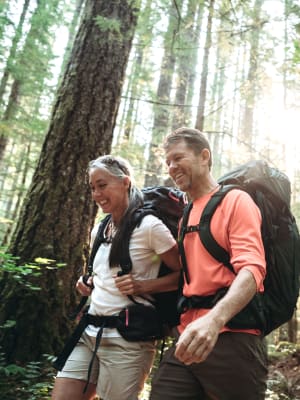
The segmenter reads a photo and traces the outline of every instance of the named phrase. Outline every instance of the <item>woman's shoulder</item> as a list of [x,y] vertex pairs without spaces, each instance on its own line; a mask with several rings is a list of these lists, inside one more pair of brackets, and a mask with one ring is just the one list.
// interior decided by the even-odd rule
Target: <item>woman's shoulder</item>
[[145,234],[145,232],[149,232],[150,234],[155,236],[162,237],[163,235],[172,236],[170,231],[168,227],[161,219],[156,216],[152,214],[150,214],[145,216],[142,220],[140,226],[139,224],[140,229],[140,233],[142,230]]
[[147,226],[160,225],[164,225],[164,224],[161,219],[156,216],[153,214],[147,214],[142,218],[140,226]]

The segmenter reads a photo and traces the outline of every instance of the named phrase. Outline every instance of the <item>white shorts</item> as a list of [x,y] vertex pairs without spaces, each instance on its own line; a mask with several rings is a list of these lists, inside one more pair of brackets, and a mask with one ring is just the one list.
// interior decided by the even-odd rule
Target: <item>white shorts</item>
[[[154,359],[156,348],[156,342],[129,342],[122,338],[117,337],[111,338],[102,338],[93,365],[90,377],[90,383],[96,384],[97,395],[106,400],[137,400],[140,392],[142,391],[144,383],[151,369]],[[57,377],[62,378],[72,378],[86,381],[89,367],[95,345],[95,338],[84,333],[69,357],[62,371],[58,372]]]

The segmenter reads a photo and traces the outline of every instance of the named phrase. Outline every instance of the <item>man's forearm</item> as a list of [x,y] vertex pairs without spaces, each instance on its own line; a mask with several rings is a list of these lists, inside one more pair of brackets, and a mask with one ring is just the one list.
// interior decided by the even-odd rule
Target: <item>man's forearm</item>
[[215,319],[220,327],[221,328],[233,317],[247,305],[251,300],[256,293],[257,289],[255,280],[251,272],[245,269],[239,272],[226,294],[216,305],[210,312],[211,316]]

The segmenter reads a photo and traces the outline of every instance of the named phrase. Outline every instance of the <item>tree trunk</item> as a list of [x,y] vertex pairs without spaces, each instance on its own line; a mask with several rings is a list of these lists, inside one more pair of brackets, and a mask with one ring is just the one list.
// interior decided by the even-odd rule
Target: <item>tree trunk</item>
[[[49,50],[50,46],[49,42],[54,33],[50,30],[56,22],[54,17],[57,13],[56,10],[60,0],[40,0],[35,9],[30,20],[30,28],[23,46],[16,55],[16,48],[14,51],[14,60],[8,60],[14,64],[15,68],[11,68],[12,82],[8,103],[6,106],[3,118],[7,125],[14,125],[9,121],[17,118],[21,120],[24,114],[24,109],[28,112],[32,112],[32,119],[34,119],[34,107],[31,109],[32,103],[36,104],[36,99],[40,97],[44,89],[46,78],[49,78],[50,62],[54,57],[51,50]],[[9,140],[8,136],[0,131],[0,161],[3,159],[6,146]],[[21,98],[25,99],[23,104]],[[23,9],[23,13],[28,10]],[[25,107],[21,108],[22,104]]]
[[[171,87],[176,59],[174,49],[175,34],[177,30],[180,19],[178,14],[174,19],[174,4],[172,3],[169,8],[169,19],[168,28],[164,40],[164,52],[160,69],[160,76],[157,91],[157,102],[160,103],[154,106],[154,120],[152,132],[152,137],[150,145],[149,154],[145,177],[145,186],[161,185],[161,177],[162,163],[160,151],[158,148],[159,143],[162,141],[162,137],[166,134],[169,123],[170,99]],[[182,0],[177,2],[177,7],[181,8],[182,4]]]
[[196,122],[195,128],[201,131],[203,130],[204,126],[205,105],[207,89],[208,68],[209,62],[209,56],[212,42],[211,38],[212,30],[212,23],[214,12],[214,0],[210,0],[209,4],[209,8],[207,26],[207,30],[205,46],[204,51],[202,66],[201,80],[198,106]]
[[259,42],[260,32],[262,28],[262,22],[260,18],[261,9],[263,0],[256,0],[253,11],[254,12],[253,19],[253,28],[251,36],[251,45],[250,54],[248,75],[247,80],[247,90],[245,104],[245,108],[243,118],[242,130],[240,133],[239,138],[242,142],[246,142],[251,148],[253,147],[254,123],[254,112],[255,102],[258,90],[258,80],[257,73],[259,66],[259,47],[258,49]]
[[[9,279],[1,295],[0,324],[8,320],[15,320],[15,326],[3,330],[0,343],[5,350],[7,359],[24,361],[39,359],[43,353],[52,354],[60,350],[63,342],[70,330],[70,323],[67,318],[67,311],[76,301],[74,285],[83,267],[91,225],[95,215],[95,209],[86,180],[86,170],[89,160],[110,152],[112,138],[124,75],[136,23],[137,13],[136,2],[128,0],[102,1],[87,0],[82,19],[66,71],[57,95],[57,99],[53,108],[51,120],[38,165],[10,245],[11,254],[19,256],[19,264],[35,261],[41,268],[41,277],[30,280],[40,286],[40,291],[31,291],[22,284]],[[36,258],[52,259],[46,266]],[[63,263],[64,267],[58,268],[58,263]]]
[[25,0],[23,6],[22,11],[17,28],[16,29],[15,35],[12,41],[12,45],[11,46],[9,55],[7,59],[5,68],[1,79],[0,86],[0,104],[4,102],[3,99],[7,83],[13,63],[15,62],[15,58],[17,49],[17,47],[22,36],[23,25],[24,23],[27,12],[29,6],[30,0]]
[[[179,53],[178,58],[177,80],[176,85],[175,102],[176,106],[173,111],[172,130],[174,130],[181,126],[187,126],[191,112],[190,108],[185,106],[192,106],[187,101],[188,90],[193,87],[195,75],[195,68],[197,56],[197,47],[200,37],[199,17],[202,21],[203,6],[202,2],[196,2],[193,0],[189,0],[187,7],[187,12],[184,19],[184,23],[185,29],[182,34],[181,46],[182,48]],[[193,80],[192,85],[188,84]]]

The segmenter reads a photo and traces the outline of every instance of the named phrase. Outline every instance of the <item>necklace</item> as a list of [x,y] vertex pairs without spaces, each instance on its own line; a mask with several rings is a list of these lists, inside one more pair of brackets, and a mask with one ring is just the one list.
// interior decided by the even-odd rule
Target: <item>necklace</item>
[[106,243],[112,243],[112,241],[117,231],[117,228],[111,219],[107,225],[106,230]]

